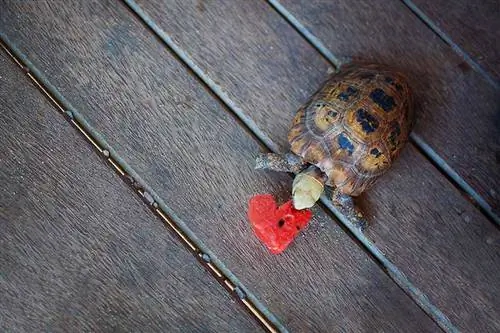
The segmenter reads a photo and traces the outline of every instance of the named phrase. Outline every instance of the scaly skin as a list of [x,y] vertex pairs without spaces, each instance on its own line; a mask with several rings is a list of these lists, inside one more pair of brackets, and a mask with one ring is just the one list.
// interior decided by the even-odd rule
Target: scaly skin
[[352,197],[336,189],[333,191],[332,198],[332,202],[343,215],[356,227],[363,231],[367,228],[368,222],[364,219],[363,215],[355,205]]
[[302,158],[294,154],[290,153],[284,155],[280,155],[272,153],[263,153],[258,155],[256,159],[256,164],[255,169],[268,169],[280,172],[290,172],[296,174],[300,172],[307,167],[310,163],[305,162]]

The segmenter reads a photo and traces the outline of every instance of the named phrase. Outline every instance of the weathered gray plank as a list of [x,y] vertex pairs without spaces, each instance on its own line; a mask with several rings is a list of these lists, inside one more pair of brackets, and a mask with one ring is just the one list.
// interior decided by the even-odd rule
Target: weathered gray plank
[[2,49],[0,53],[0,179],[0,295],[0,328],[1,332],[80,331],[107,332],[115,331],[182,332],[210,332],[258,331],[259,327],[249,314],[236,304],[223,289],[169,233],[154,216],[113,172],[92,151],[90,147],[64,120],[5,54]]
[[[492,239],[500,237],[499,232],[410,145],[392,171],[371,191],[361,198],[361,204],[373,225],[368,234],[391,261],[401,268],[421,290],[459,326],[471,330],[481,329],[485,331],[500,327],[500,322],[494,317],[500,308],[500,264],[497,247],[490,245]],[[327,75],[328,66],[312,48],[265,3],[252,3],[245,1],[229,1],[205,2],[200,7],[196,1],[158,1],[139,1],[148,13],[230,97],[279,147],[287,148],[286,135],[293,112],[316,90]],[[349,51],[347,36],[356,37],[351,43],[359,46],[371,43],[365,56],[380,55],[382,60],[391,60],[390,50],[396,55],[406,54],[414,60],[417,67],[404,66],[412,70],[434,64],[424,53],[437,54],[438,58],[451,57],[445,64],[456,61],[456,57],[416,20],[406,17],[405,8],[384,4],[388,17],[394,18],[394,24],[415,40],[410,54],[387,35],[371,33],[353,35],[358,23],[365,29],[369,29],[361,21],[376,25],[371,31],[387,27],[366,4],[337,2],[330,2],[340,7],[332,19],[339,21],[341,30],[329,31]],[[491,91],[474,73],[466,73],[466,77],[476,81],[489,97],[477,108],[486,113],[491,105]],[[418,94],[424,106],[442,107],[431,93],[435,86],[429,91],[430,97]],[[427,113],[420,120],[421,128],[435,126]],[[456,79],[455,70],[448,68],[445,74]],[[451,101],[454,106],[467,101],[456,99]],[[395,31],[395,38],[401,38],[402,33]],[[471,129],[482,131],[481,124]],[[422,52],[421,61],[414,57]],[[463,81],[464,87],[474,84]],[[310,10],[319,14],[323,10]],[[324,26],[332,27],[327,21]]]
[[496,0],[470,1],[419,0],[411,1],[422,11],[445,33],[450,36],[455,43],[471,56],[488,71],[492,73],[498,81],[500,77],[500,49],[499,44],[500,18],[500,2]]
[[291,181],[288,176],[271,173],[258,173],[253,170],[254,155],[260,149],[256,143],[221,106],[136,19],[124,6],[106,1],[81,2],[69,1],[63,6],[56,6],[52,3],[8,3],[0,16],[6,33],[44,72],[48,77],[126,159],[200,238],[254,294],[258,297],[293,331],[413,331],[437,331],[437,327],[325,213],[318,210],[310,228],[282,256],[271,256],[256,240],[246,219],[246,201],[255,193],[272,192],[286,198]]
[[489,203],[496,215],[500,215],[500,171],[498,157],[500,149],[500,128],[498,124],[498,111],[500,107],[499,91],[486,81],[483,76],[473,70],[446,44],[432,31],[428,28],[400,1],[361,2],[317,0],[312,1],[286,0],[281,3],[335,54],[389,63],[402,68],[411,78],[418,105],[416,133],[422,137],[447,163]]

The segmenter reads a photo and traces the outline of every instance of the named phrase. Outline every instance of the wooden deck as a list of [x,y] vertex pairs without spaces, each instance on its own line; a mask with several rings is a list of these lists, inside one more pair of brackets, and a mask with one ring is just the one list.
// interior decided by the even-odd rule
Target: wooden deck
[[[500,332],[500,141],[499,56],[500,5],[488,1],[481,5],[424,0],[339,1],[317,0],[248,1],[244,0],[115,0],[22,2],[5,0],[0,3],[0,139],[0,296],[0,331],[5,332],[147,332],[439,332]],[[247,200],[256,193],[274,193],[282,200],[289,198],[292,178],[285,174],[253,170],[254,158],[259,151],[287,151],[286,134],[293,114],[340,63],[353,59],[363,59],[396,65],[409,74],[416,92],[418,121],[410,142],[388,175],[358,200],[371,225],[365,235],[356,230],[327,201],[316,207],[310,225],[282,255],[272,256],[255,238],[246,217]]]

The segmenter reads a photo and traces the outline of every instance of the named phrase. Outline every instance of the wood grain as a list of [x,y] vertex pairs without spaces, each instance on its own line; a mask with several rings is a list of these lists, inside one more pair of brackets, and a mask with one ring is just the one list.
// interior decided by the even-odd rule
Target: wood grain
[[416,133],[422,137],[451,167],[489,203],[496,215],[500,215],[500,163],[498,158],[500,150],[500,135],[499,116],[500,104],[499,91],[492,86],[478,73],[473,70],[446,44],[399,1],[360,2],[355,5],[348,1],[312,0],[314,1],[286,0],[281,3],[335,54],[393,64],[406,72],[412,81],[418,105]]
[[175,240],[155,217],[112,170],[105,165],[78,134],[32,85],[19,68],[1,50],[0,57],[0,141],[0,184],[0,268],[0,331],[5,332],[76,332],[130,332],[137,331],[160,332],[254,332],[259,331],[259,326],[196,261],[194,257]]
[[438,328],[383,272],[342,230],[328,215],[318,209],[310,226],[282,256],[271,256],[254,236],[246,218],[246,203],[253,194],[270,192],[278,195],[281,201],[288,199],[291,180],[287,175],[253,171],[254,157],[260,147],[227,111],[205,89],[125,7],[108,1],[95,1],[83,4],[75,0],[56,7],[53,3],[8,3],[0,15],[6,33],[40,68],[47,76],[105,138],[156,191],[170,207],[226,265],[292,332],[329,332],[333,331],[436,332]]
[[[499,232],[425,159],[410,145],[392,171],[375,188],[359,200],[373,225],[368,234],[393,263],[397,265],[455,324],[464,329],[485,331],[498,329],[500,324],[495,315],[499,308],[500,282],[498,249],[491,241],[499,238]],[[196,1],[139,1],[143,8],[194,60],[266,134],[283,150],[287,149],[286,134],[294,112],[320,85],[327,76],[329,67],[314,50],[276,13],[263,3],[250,3],[246,1],[228,1],[204,2],[201,8]],[[407,34],[416,37],[410,53],[391,39],[375,33],[376,29],[389,24],[386,16],[383,23],[376,19],[378,14],[358,3],[337,2],[340,13],[331,18],[342,22],[340,30],[330,31],[331,38],[337,37],[347,52],[354,47],[344,40],[359,25],[364,29],[369,29],[361,22],[370,22],[376,27],[353,38],[352,43],[358,47],[370,44],[365,56],[377,55],[388,61],[392,50],[396,55],[407,56],[416,61],[412,70],[434,64],[432,54],[448,66],[456,60],[455,56],[444,48],[437,39],[415,20],[405,16],[405,8],[387,5],[388,17],[403,16],[395,20],[399,28]],[[485,90],[477,96],[479,112],[488,112],[491,105],[491,90],[473,73],[464,74],[462,84],[473,89]],[[439,118],[438,109],[446,107],[435,96],[436,89],[449,90],[435,86],[428,91],[431,96],[421,102],[437,111],[431,117]],[[453,107],[471,100],[456,99],[458,95],[450,90]],[[453,84],[457,80],[455,68],[444,69]],[[428,114],[420,119],[421,127],[433,126]],[[434,67],[424,69],[432,78],[441,73]],[[469,130],[482,132],[483,119],[475,126]],[[450,144],[455,138],[453,132],[448,131]],[[321,19],[321,9],[311,10]],[[395,38],[401,38],[402,32],[395,31]],[[414,59],[416,55],[424,56],[418,62]],[[474,153],[476,161],[484,155]],[[479,85],[475,89],[469,78]],[[419,94],[420,99],[427,95]]]
[[500,51],[499,42],[500,20],[500,2],[497,0],[485,0],[477,2],[461,1],[453,1],[453,2],[442,0],[431,1],[427,0],[413,0],[413,3],[421,10],[442,30],[451,37],[454,42],[472,57],[488,71],[492,73],[497,79],[500,79]]

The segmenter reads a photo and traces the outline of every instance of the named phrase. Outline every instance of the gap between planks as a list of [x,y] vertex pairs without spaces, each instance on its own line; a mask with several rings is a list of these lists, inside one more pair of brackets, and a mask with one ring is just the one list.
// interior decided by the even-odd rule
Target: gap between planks
[[0,46],[13,62],[18,65],[34,84],[60,113],[97,151],[99,155],[129,186],[142,200],[148,207],[191,253],[195,256],[197,260],[248,313],[267,331],[274,333],[288,331],[270,311],[253,295],[247,289],[232,272],[228,270],[225,266],[197,237],[168,207],[158,195],[141,178],[106,141],[45,77],[31,62],[27,57],[10,42],[6,36],[0,33]]
[[[437,169],[441,173],[449,180],[452,185],[456,188],[471,201],[475,207],[493,223],[500,228],[500,216],[496,215],[490,205],[465,180],[418,135],[413,132],[410,135],[410,141]],[[350,59],[340,59],[332,54],[330,50],[289,12],[278,0],[264,0],[282,17],[312,46],[330,63],[338,70],[340,66],[348,62]],[[421,17],[426,17],[416,6],[410,7],[405,0],[401,0],[422,21],[468,63],[479,73],[491,84],[499,90],[499,83],[492,79],[486,71],[462,50],[448,37],[438,28],[434,29],[434,25],[430,19]],[[414,7],[422,16],[421,16],[411,9]]]
[[457,44],[453,41],[451,37],[442,30],[421,10],[410,0],[400,0],[412,13],[430,29],[443,41],[447,44],[465,61],[470,65],[473,69],[484,77],[486,81],[498,90],[500,89],[500,82],[491,75],[477,62],[465,51]]
[[[167,33],[159,27],[149,15],[145,13],[134,0],[122,0],[139,20],[156,35],[173,54],[178,59],[204,84],[238,121],[255,139],[269,151],[279,153],[278,146],[258,127],[254,121],[247,117],[243,111],[228,95],[219,85],[215,83]],[[321,198],[322,204],[328,208],[327,213],[331,213],[343,224],[343,228],[356,243],[361,244],[362,249],[367,252],[391,279],[431,318],[446,332],[460,332],[441,310],[429,301],[428,297],[411,282],[406,275],[383,254],[381,250],[336,209],[328,198],[323,194]],[[323,46],[321,54],[325,57],[337,68],[346,60],[336,57]],[[290,15],[291,19],[301,27],[299,32],[311,44],[313,42],[305,36],[311,37],[316,43],[323,44],[301,25],[294,17]],[[299,29],[294,23],[289,21],[289,17],[284,16],[282,12],[272,5],[295,29]],[[277,1],[268,0],[286,11]],[[314,48],[318,47],[313,43]]]

